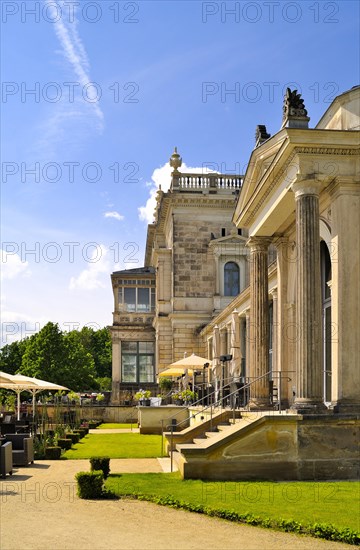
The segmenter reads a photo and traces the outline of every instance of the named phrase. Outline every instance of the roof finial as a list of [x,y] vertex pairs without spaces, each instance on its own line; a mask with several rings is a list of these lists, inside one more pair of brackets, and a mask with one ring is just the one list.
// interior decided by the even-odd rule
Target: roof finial
[[180,155],[179,155],[177,151],[177,147],[175,147],[172,155],[170,158],[170,165],[173,169],[174,167],[173,173],[177,173],[179,172],[178,168],[182,166],[182,159]]

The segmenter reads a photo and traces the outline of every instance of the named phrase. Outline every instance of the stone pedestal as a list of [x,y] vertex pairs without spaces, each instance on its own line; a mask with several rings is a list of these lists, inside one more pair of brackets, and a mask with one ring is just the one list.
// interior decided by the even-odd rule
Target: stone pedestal
[[250,408],[254,409],[265,408],[269,408],[270,403],[269,394],[269,375],[265,376],[269,369],[269,315],[268,292],[268,249],[271,239],[263,237],[251,237],[247,243],[250,249],[250,294],[251,298],[250,309],[250,381],[252,382],[262,376],[262,378],[250,386]]
[[293,184],[292,188],[295,194],[296,208],[296,242],[297,246],[296,297],[296,327],[297,331],[296,348],[296,393],[293,408],[302,412],[318,412],[326,409],[322,396],[322,338],[321,303],[320,252],[319,209],[319,182],[312,180],[310,181],[300,181]]

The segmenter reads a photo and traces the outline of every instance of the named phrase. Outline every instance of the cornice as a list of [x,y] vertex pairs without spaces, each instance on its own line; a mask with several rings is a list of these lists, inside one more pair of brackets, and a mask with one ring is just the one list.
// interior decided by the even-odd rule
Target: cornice
[[[277,165],[268,168],[270,169],[264,173],[258,185],[259,192],[264,191],[254,207],[245,219],[242,225],[248,227],[269,196],[280,181],[289,174],[289,169],[295,157],[299,155],[320,155],[343,156],[357,156],[360,154],[360,150],[359,146],[343,148],[345,147],[329,147],[319,146],[313,147],[309,146],[296,146],[284,164],[283,168],[279,170],[278,175],[271,180],[271,175]],[[253,200],[256,200],[256,194],[253,195]],[[321,173],[318,178],[323,179]],[[290,188],[291,181],[288,182]]]

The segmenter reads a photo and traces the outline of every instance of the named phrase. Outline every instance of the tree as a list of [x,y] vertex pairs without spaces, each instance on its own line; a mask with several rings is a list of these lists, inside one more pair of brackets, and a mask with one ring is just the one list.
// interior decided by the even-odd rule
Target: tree
[[39,378],[65,386],[72,390],[77,391],[88,389],[96,389],[94,362],[91,354],[86,351],[79,338],[76,330],[65,334],[60,330],[58,324],[49,322],[35,335],[31,337],[22,359],[21,372],[22,374]]
[[10,374],[14,374],[20,369],[22,362],[22,358],[26,350],[27,345],[30,339],[26,337],[26,339],[19,341],[15,341],[10,344],[6,344],[0,351],[0,370]]

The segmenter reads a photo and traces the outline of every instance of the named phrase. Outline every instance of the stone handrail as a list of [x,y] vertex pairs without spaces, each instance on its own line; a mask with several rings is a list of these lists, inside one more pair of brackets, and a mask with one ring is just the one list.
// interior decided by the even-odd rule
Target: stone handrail
[[206,191],[211,189],[216,190],[227,190],[231,191],[240,190],[242,185],[243,176],[239,175],[221,174],[212,173],[208,174],[182,173],[172,174],[172,182],[171,186],[172,190],[201,191]]

